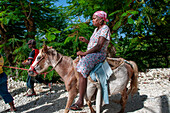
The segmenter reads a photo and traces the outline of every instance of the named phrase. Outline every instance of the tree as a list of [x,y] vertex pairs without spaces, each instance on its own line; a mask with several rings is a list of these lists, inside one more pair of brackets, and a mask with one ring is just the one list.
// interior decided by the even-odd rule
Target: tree
[[[4,52],[8,62],[10,65],[14,66],[16,65],[20,67],[23,60],[27,59],[29,51],[27,46],[26,43],[29,39],[36,39],[38,48],[42,47],[43,43],[44,40],[48,42],[50,42],[54,41],[59,42],[59,39],[56,38],[63,34],[59,32],[66,27],[66,18],[67,17],[63,16],[63,11],[62,7],[56,7],[55,3],[57,0],[27,0],[29,1],[21,0],[0,0],[0,11],[1,9],[0,16],[0,45],[1,43],[0,49],[2,53]],[[47,36],[44,39],[43,36]]]
[[[30,1],[20,0],[10,1],[12,0],[1,0],[1,5],[0,22],[1,26],[0,28],[1,48],[4,48],[7,58],[11,65],[13,60],[14,62],[15,55],[13,53],[17,48],[17,55],[19,51],[20,53],[24,52],[18,47],[24,46],[28,39],[36,39],[36,36],[41,34],[42,36],[48,33],[48,34],[47,38],[53,35],[49,35],[50,29],[52,29],[56,31],[60,30],[66,26],[64,16],[62,16],[62,12],[60,12],[61,10],[57,7],[56,7],[54,3],[57,0],[52,1],[46,0],[38,0],[40,1],[34,0]],[[52,39],[50,40],[52,40],[56,38],[56,37]],[[12,56],[14,55],[14,59]],[[25,51],[26,47],[24,50]]]
[[13,66],[16,65],[20,67],[21,62],[28,57],[29,50],[26,44],[27,41],[32,38],[37,41],[37,47],[41,48],[44,42],[49,46],[53,46],[57,51],[65,55],[70,56],[75,59],[77,50],[85,51],[87,45],[79,41],[78,38],[79,36],[83,36],[89,39],[93,32],[94,28],[91,21],[92,16],[95,11],[101,10],[105,11],[108,15],[109,22],[107,23],[110,28],[111,32],[111,42],[108,51],[114,45],[116,49],[116,56],[122,57],[128,60],[136,61],[139,67],[139,70],[144,70],[147,68],[165,67],[169,67],[169,45],[168,41],[169,37],[169,22],[168,24],[169,16],[169,0],[122,0],[120,3],[120,0],[97,0],[93,1],[89,0],[66,0],[70,5],[63,7],[59,6],[57,8],[55,4],[57,0],[13,0],[0,0],[0,44],[0,49],[1,53],[5,53],[9,64]]
[[[108,24],[111,30],[112,35],[111,42],[116,48],[117,55],[126,59],[136,61],[139,66],[139,70],[143,70],[147,68],[168,67],[169,63],[169,56],[168,52],[169,52],[168,38],[169,30],[166,30],[170,27],[167,22],[169,19],[168,11],[169,13],[168,4],[168,0],[141,0],[143,1],[135,0],[122,0],[121,2],[118,0],[104,0],[106,1],[98,0],[92,1],[88,0],[84,1],[85,0],[68,0],[69,5],[70,4],[68,13],[74,17],[78,17],[82,16],[86,19],[91,18],[94,12],[98,10],[102,10],[108,13],[109,22]],[[85,31],[81,31],[80,34]],[[91,25],[89,23],[89,28]],[[162,32],[164,30],[167,32]]]

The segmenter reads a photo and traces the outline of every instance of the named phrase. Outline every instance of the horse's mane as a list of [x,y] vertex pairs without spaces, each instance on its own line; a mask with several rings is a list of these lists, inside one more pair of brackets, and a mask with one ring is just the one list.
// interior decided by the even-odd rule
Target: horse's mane
[[57,50],[51,47],[47,46],[47,50],[48,48],[47,54],[54,56],[58,56],[58,55],[63,57],[63,59],[67,60],[72,63],[73,59],[69,56],[65,56],[60,53],[56,51]]
[[54,55],[61,54],[57,52],[54,48],[50,47],[48,47],[48,52],[47,53]]

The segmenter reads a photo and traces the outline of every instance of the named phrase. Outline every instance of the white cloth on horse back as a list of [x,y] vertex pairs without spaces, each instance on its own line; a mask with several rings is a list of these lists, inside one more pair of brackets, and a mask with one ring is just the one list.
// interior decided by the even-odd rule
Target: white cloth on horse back
[[113,72],[107,61],[106,60],[102,63],[97,64],[94,68],[90,73],[90,78],[91,76],[92,80],[97,81],[95,74],[96,74],[100,81],[102,90],[102,97],[104,101],[105,104],[109,104],[108,88],[107,80],[109,79]]

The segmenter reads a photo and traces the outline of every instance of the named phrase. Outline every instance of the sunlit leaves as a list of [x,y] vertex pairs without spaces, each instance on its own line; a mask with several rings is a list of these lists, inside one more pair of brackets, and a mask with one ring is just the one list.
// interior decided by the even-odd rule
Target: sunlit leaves
[[73,25],[70,25],[63,30],[64,31],[66,31],[73,27]]
[[4,17],[2,16],[6,14],[6,11],[1,11],[0,13],[0,17]]
[[122,12],[122,10],[117,10],[108,15],[111,16],[117,13]]
[[45,35],[48,40],[48,41],[52,41],[55,40],[56,36],[53,34],[49,32],[47,33],[45,34],[47,35]]
[[143,23],[143,20],[141,16],[139,16],[137,20],[136,19],[134,23],[135,23],[138,27],[140,23]]
[[135,15],[139,13],[138,11],[130,10],[128,10],[127,13]]
[[121,15],[122,17],[127,16],[128,13],[124,12],[126,13],[124,13]]
[[[9,34],[9,39],[6,44],[1,44],[0,47],[2,48],[6,46],[14,47],[14,53],[12,50],[11,52],[16,55],[15,61],[18,61],[22,59],[27,58],[28,50],[28,46],[25,44],[29,38],[27,38],[28,33],[29,34],[35,35],[36,39],[38,42],[38,47],[39,49],[45,40],[47,45],[52,46],[59,52],[65,55],[70,56],[75,59],[76,55],[76,52],[80,50],[85,51],[88,45],[77,40],[79,36],[83,36],[88,39],[90,38],[94,30],[95,26],[93,26],[91,21],[85,22],[87,19],[91,19],[92,16],[95,11],[100,10],[107,12],[109,21],[107,24],[112,32],[111,37],[111,43],[116,47],[118,56],[132,60],[132,59],[140,63],[139,68],[146,68],[148,64],[143,64],[143,62],[147,63],[151,60],[157,59],[157,53],[159,53],[159,57],[165,58],[167,51],[167,44],[165,44],[169,33],[169,23],[168,25],[169,17],[169,11],[168,0],[153,0],[148,1],[140,0],[99,0],[68,0],[71,4],[66,7],[58,6],[60,7],[55,7],[56,0],[31,0],[31,7],[29,6],[29,2],[22,0],[25,8],[23,11],[19,2],[11,1],[8,5],[8,7],[5,6],[5,2],[9,2],[9,0],[0,0],[2,4],[0,15],[0,22],[2,27],[7,31],[6,34]],[[29,19],[24,15],[25,11],[33,17],[36,33],[28,32],[25,23],[25,19]],[[150,56],[155,53],[154,58]]]
[[128,22],[129,24],[133,24],[134,22],[135,21],[131,18],[128,18]]
[[116,30],[120,27],[122,22],[122,18],[117,22],[116,23],[113,27],[113,28],[111,29]]
[[15,43],[18,42],[20,42],[20,40],[14,37],[15,38],[12,38],[8,39],[9,43],[8,44],[13,46],[13,49],[15,47]]

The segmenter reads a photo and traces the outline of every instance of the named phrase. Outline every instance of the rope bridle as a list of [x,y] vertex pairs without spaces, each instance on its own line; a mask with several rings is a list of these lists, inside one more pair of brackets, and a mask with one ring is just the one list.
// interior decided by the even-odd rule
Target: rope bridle
[[[39,74],[35,69],[35,68],[37,65],[37,64],[41,63],[39,62],[43,60],[41,59],[47,59],[48,55],[47,57],[47,53],[45,53],[45,55],[41,57],[41,58],[33,67],[32,65],[29,67],[33,70],[30,70],[37,74]],[[50,71],[42,73],[44,74],[44,79],[48,73],[55,69],[58,64],[59,64],[63,57],[62,55],[55,65]]]

